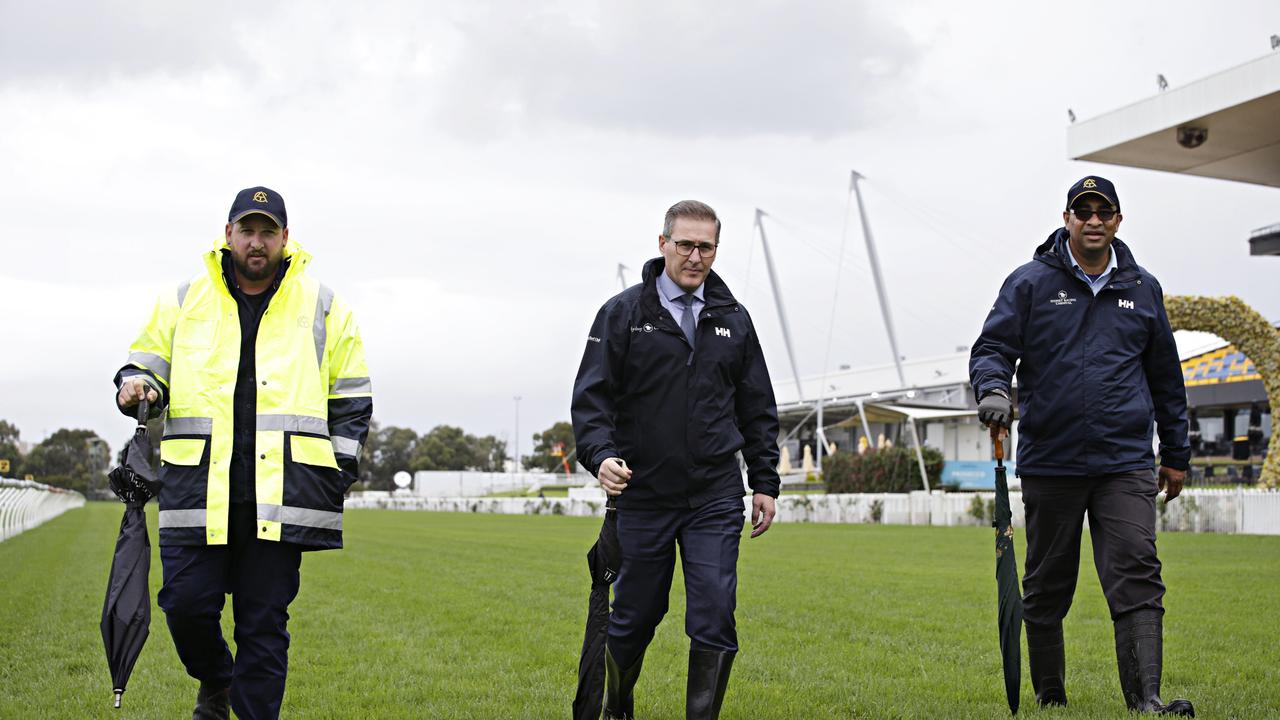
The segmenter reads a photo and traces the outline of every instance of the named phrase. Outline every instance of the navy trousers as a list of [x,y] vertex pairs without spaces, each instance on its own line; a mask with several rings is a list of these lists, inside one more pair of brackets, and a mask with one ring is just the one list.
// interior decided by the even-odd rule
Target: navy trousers
[[614,586],[614,598],[609,625],[608,646],[615,660],[624,668],[631,666],[643,653],[667,610],[678,544],[686,589],[686,633],[691,639],[691,648],[735,653],[738,648],[734,615],[737,579],[736,568],[744,522],[744,506],[741,496],[713,501],[697,508],[667,509],[626,508],[618,510],[618,537],[622,553],[620,572]]
[[1161,610],[1165,588],[1161,579],[1161,566],[1156,553],[1156,499],[1158,488],[1153,472],[1146,470],[1113,475],[1092,477],[1023,477],[1022,489],[1026,514],[1027,554],[1024,579],[1024,617],[1029,624],[1051,625],[1063,621],[1071,606],[1077,582],[1083,521],[1088,513],[1095,565],[1113,620],[1138,608]]
[[[163,586],[157,602],[164,611],[178,654],[190,676],[218,687],[231,687],[231,706],[241,720],[278,719],[285,687],[290,636],[286,629],[288,606],[298,593],[301,550],[298,545],[258,540],[255,535],[256,513],[254,505],[236,503],[231,506],[227,546],[162,546]],[[236,648],[234,661],[222,634],[220,620],[226,594],[232,594]]]

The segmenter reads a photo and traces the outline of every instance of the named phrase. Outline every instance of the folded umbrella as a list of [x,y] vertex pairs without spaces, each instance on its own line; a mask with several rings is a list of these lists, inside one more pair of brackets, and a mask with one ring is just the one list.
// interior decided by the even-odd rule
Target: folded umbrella
[[1000,427],[994,424],[990,430],[997,462],[995,484],[995,502],[993,524],[995,528],[996,572],[998,591],[998,626],[1006,697],[1011,713],[1016,714],[1019,706],[1021,669],[1020,648],[1023,617],[1023,606],[1013,543],[1012,516],[1008,494],[1007,471],[1003,463],[1004,454],[1002,440],[999,436]]
[[607,501],[605,515],[598,538],[586,555],[592,581],[583,647],[580,658],[578,687],[573,704],[573,720],[597,720],[602,712],[605,678],[605,653],[609,615],[610,586],[617,577],[621,560],[621,552],[617,536],[617,514],[613,499]]
[[114,689],[114,707],[119,708],[130,674],[149,633],[151,604],[149,590],[150,543],[148,538],[144,505],[159,490],[159,481],[150,463],[152,449],[146,425],[149,408],[145,399],[139,403],[137,428],[125,451],[124,464],[109,472],[110,489],[126,504],[116,544],[100,625]]

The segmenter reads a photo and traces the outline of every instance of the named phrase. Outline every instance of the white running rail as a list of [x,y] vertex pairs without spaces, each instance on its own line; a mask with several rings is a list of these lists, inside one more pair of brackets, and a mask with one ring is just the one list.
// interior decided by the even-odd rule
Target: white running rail
[[[777,503],[778,521],[793,523],[856,523],[949,526],[989,526],[993,492],[951,493],[940,491],[915,491],[906,493],[848,494],[783,494]],[[1157,531],[1210,532],[1280,535],[1280,491],[1245,489],[1186,489],[1174,503],[1157,505]],[[603,513],[604,493],[573,489],[568,498],[468,497],[425,497],[409,494],[374,493],[354,494],[346,500],[345,507],[454,512],[591,516]],[[1020,491],[1009,493],[1014,527],[1026,527]],[[749,508],[750,497],[743,499]]]
[[82,507],[85,503],[85,498],[81,493],[31,481],[0,478],[0,542],[35,527],[71,509]]

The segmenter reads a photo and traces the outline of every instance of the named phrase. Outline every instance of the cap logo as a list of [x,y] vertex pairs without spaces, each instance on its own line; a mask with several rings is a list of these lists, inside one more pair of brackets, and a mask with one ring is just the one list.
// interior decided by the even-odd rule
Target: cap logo
[[1087,178],[1083,183],[1083,187],[1088,189],[1092,189],[1097,187],[1096,181],[1092,178]]
[[257,191],[254,195],[252,199],[256,202],[263,203],[267,203],[268,199],[266,193],[261,191]]

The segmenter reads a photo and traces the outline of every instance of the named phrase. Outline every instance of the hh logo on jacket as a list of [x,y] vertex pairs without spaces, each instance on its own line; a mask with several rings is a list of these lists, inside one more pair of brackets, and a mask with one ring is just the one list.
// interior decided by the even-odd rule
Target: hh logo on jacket
[[1134,301],[1130,300],[1123,299],[1119,299],[1118,304],[1119,308],[1124,309],[1135,309],[1135,305]]
[[726,337],[726,338],[731,337],[731,333],[730,329],[721,327],[716,327],[715,330],[717,336]]

